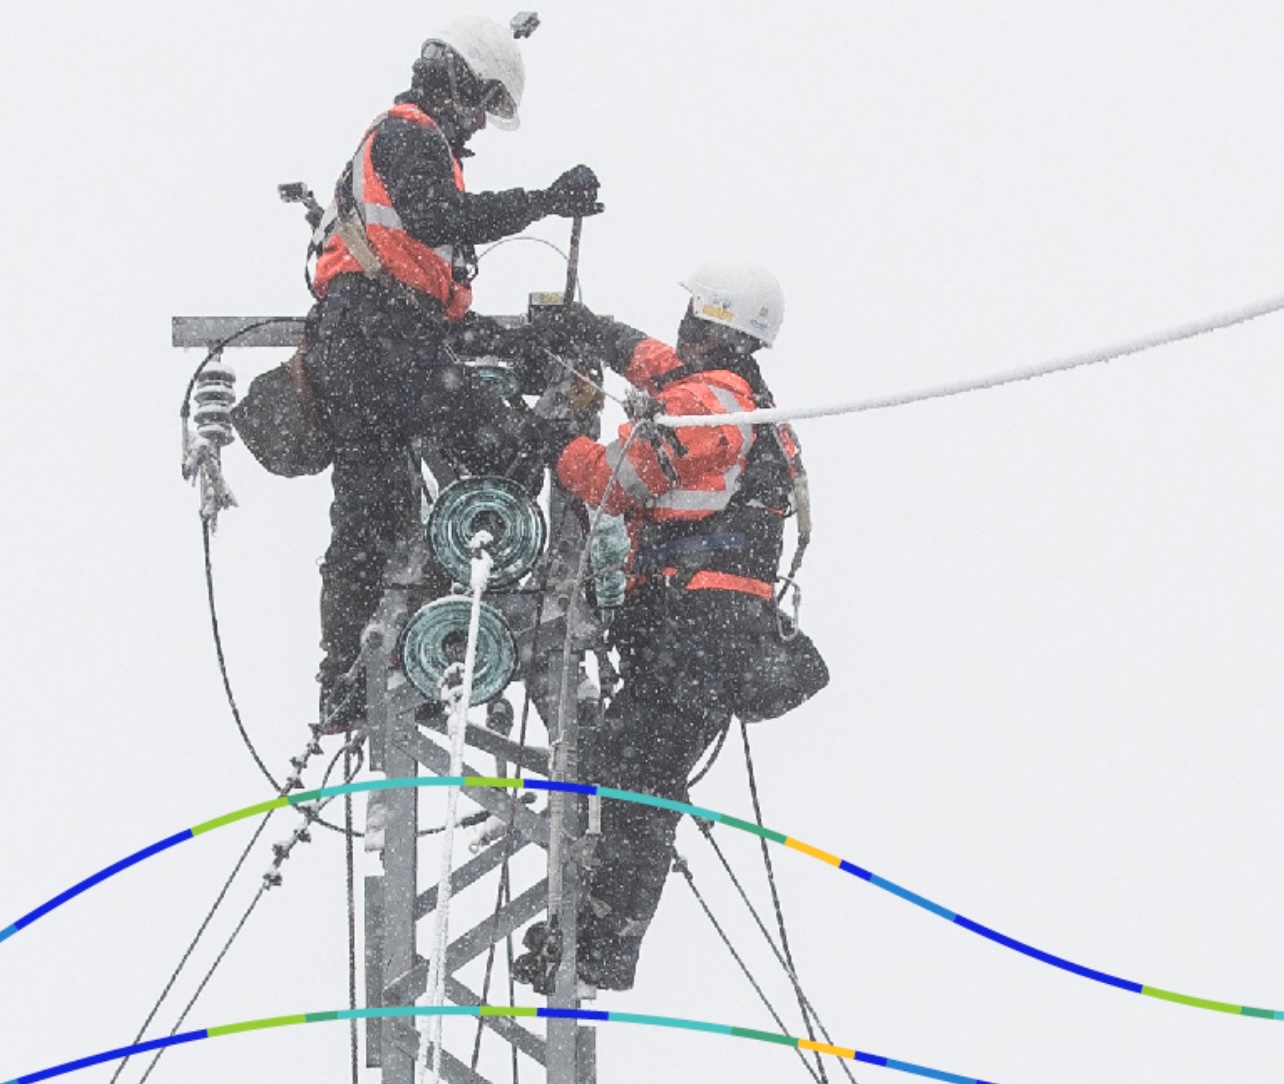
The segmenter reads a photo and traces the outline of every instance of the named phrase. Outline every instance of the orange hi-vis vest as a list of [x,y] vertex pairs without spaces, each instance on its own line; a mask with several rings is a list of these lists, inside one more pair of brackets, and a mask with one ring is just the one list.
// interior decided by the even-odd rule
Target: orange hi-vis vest
[[[743,415],[757,408],[751,388],[741,376],[725,370],[699,371],[667,384],[660,381],[683,365],[673,348],[649,337],[638,344],[623,375],[630,383],[654,396],[668,415],[736,415],[721,426],[679,428],[674,432],[681,454],[664,451],[665,437],[656,442],[629,439],[632,423],[620,425],[617,440],[605,446],[583,436],[567,444],[555,467],[561,484],[592,507],[602,504],[606,514],[626,516],[634,551],[632,564],[647,524],[699,523],[726,511],[735,497],[756,439],[754,427]],[[684,588],[732,590],[769,600],[775,595],[772,582],[705,568],[686,579]],[[798,450],[787,425],[776,430],[791,473]],[[782,517],[788,509],[766,510]]]
[[[471,307],[472,291],[466,283],[457,282],[454,277],[455,251],[454,246],[430,246],[411,236],[394,208],[388,190],[373,165],[372,152],[377,127],[385,117],[410,121],[439,132],[436,122],[415,105],[402,102],[377,119],[366,134],[351,163],[352,196],[356,214],[370,247],[391,278],[440,302],[448,322],[460,321]],[[335,276],[364,271],[340,236],[332,231],[325,241],[316,268],[313,285],[318,295],[324,297]],[[464,190],[462,167],[451,153],[456,188]],[[333,203],[326,217],[332,223],[338,215]]]

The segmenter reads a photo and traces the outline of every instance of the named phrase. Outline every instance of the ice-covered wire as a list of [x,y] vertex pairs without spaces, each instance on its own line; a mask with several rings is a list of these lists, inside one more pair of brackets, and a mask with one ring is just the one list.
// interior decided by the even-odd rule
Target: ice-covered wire
[[754,424],[762,424],[858,413],[891,408],[993,388],[1110,361],[1248,322],[1284,310],[1284,296],[1275,298],[1099,349],[980,377],[947,382],[914,391],[841,403],[795,408],[776,408],[736,413],[710,415],[656,416],[655,423],[669,427],[704,427],[731,424],[738,418],[747,418]]
[[[489,548],[494,539],[488,532],[478,531],[469,543],[472,551],[470,575],[471,605],[464,660],[458,684],[447,690],[448,677],[442,684],[443,697],[450,703],[448,730],[450,746],[450,775],[462,773],[467,727],[467,716],[472,697],[478,646],[479,622],[483,596],[489,584],[494,558]],[[458,788],[451,788],[447,797],[446,829],[442,843],[433,935],[434,951],[430,956],[427,993],[433,1005],[445,1004],[445,972],[453,882],[453,832],[459,794]],[[430,1043],[433,1084],[440,1084],[442,1063],[442,1019],[436,1016],[430,1023]]]

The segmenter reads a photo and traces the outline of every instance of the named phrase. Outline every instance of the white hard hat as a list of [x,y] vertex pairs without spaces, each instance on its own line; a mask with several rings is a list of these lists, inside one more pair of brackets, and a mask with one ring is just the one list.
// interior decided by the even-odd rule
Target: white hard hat
[[692,313],[697,318],[748,334],[770,348],[778,333],[784,316],[784,295],[776,276],[765,267],[747,263],[710,263],[699,266],[679,283],[692,294]]
[[518,128],[520,121],[518,112],[524,88],[525,74],[522,56],[510,29],[491,19],[475,16],[465,16],[452,21],[438,34],[426,40],[423,47],[424,53],[434,43],[448,46],[463,59],[474,76],[484,83],[498,83],[505,93],[491,98],[486,107],[488,115],[497,129],[510,130]]

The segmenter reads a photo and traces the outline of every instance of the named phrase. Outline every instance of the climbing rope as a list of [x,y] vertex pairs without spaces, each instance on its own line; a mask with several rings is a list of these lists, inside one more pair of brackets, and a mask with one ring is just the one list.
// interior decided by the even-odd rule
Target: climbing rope
[[[488,585],[494,560],[489,548],[493,538],[488,532],[480,531],[472,538],[471,606],[464,660],[457,684],[447,690],[449,676],[443,680],[443,697],[450,705],[448,732],[450,744],[450,774],[455,775],[462,771],[467,725],[467,714],[472,698],[478,650],[478,639],[483,595]],[[441,845],[440,871],[434,919],[434,949],[429,959],[427,992],[431,1005],[445,1005],[445,960],[448,943],[453,864],[453,830],[460,790],[451,787],[447,800],[446,828]],[[429,1048],[432,1053],[433,1083],[439,1084],[441,1077],[442,1051],[442,1017],[432,1017]]]
[[[514,799],[510,805],[504,831],[501,873],[491,920],[491,927],[482,987],[479,1000],[482,1005],[487,1004],[492,980],[496,941],[495,936],[502,907],[511,899],[510,866],[515,818],[518,802]],[[530,666],[537,666],[539,658],[539,638],[543,625],[543,616],[553,562],[546,560],[541,571],[537,592],[530,653]],[[529,714],[532,702],[530,680],[523,681],[524,690],[518,740],[518,756],[522,757],[527,745]],[[479,1060],[485,1021],[479,1014],[470,1061],[470,1072],[475,1075]],[[510,1003],[514,998],[512,934],[505,937]],[[553,537],[559,537],[573,506],[568,501],[564,505]],[[512,1049],[514,1084],[518,1082],[517,1051],[515,1045]]]
[[891,408],[993,388],[1114,360],[1252,321],[1284,310],[1284,297],[1277,297],[1197,321],[1187,323],[1100,349],[981,377],[948,382],[915,391],[842,403],[796,408],[776,408],[746,412],[709,415],[656,416],[655,423],[669,427],[705,427],[732,424],[739,418],[751,419],[753,425],[859,413]]
[[[694,822],[714,852],[740,898],[766,941],[777,961],[795,986],[799,998],[806,1007],[804,1012],[811,1014],[826,1041],[832,1041],[828,1031],[814,1006],[806,996],[789,960],[785,958],[735,872],[712,832],[712,825],[697,818]],[[844,1071],[851,1080],[850,1070],[844,1067]]]

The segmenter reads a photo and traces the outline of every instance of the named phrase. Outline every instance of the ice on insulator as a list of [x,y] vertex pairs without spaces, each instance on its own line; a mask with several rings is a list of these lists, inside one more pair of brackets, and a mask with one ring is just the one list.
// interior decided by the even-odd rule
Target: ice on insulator
[[631,545],[623,517],[601,515],[591,538],[590,551],[594,575],[595,594],[598,606],[604,608],[614,608],[622,605],[624,601],[626,582],[624,567],[631,549]]
[[477,829],[472,840],[468,843],[468,848],[471,853],[478,853],[490,844],[503,837],[507,830],[507,826],[504,821],[492,815]]
[[221,446],[232,443],[234,436],[230,411],[236,401],[234,369],[221,359],[215,359],[204,366],[199,373],[193,395],[194,404],[193,419],[198,435],[210,444]]

